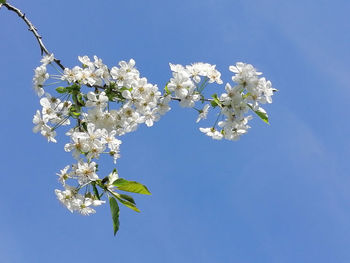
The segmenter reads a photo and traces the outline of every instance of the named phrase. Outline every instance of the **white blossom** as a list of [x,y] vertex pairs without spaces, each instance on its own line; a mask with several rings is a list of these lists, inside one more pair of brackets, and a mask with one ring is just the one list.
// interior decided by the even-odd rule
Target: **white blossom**
[[69,178],[71,178],[71,177],[70,173],[67,172],[70,166],[68,164],[64,169],[60,170],[60,173],[56,173],[56,174],[59,178],[59,182],[60,182],[64,185],[65,185],[65,181]]
[[205,133],[208,136],[214,138],[212,139],[221,140],[223,137],[223,135],[218,131],[214,128],[213,127],[211,128],[199,128],[201,132]]
[[43,65],[47,65],[54,61],[54,55],[52,52],[51,54],[43,56],[43,57],[40,61]]
[[99,178],[97,174],[96,173],[96,163],[94,162],[88,163],[81,161],[82,162],[78,162],[77,166],[74,172],[78,178],[78,181],[80,185],[82,185],[89,182],[98,180]]
[[45,125],[47,122],[48,121],[43,119],[39,110],[37,110],[36,113],[33,118],[33,122],[35,125],[35,127],[33,127],[33,132],[36,133],[42,130],[42,129]]
[[200,112],[198,117],[196,121],[198,123],[200,120],[208,118],[207,117],[207,115],[209,111],[210,105],[208,104],[206,104]]
[[106,96],[105,92],[100,92],[102,93],[97,94],[93,92],[89,92],[87,95],[88,101],[87,99],[86,106],[87,107],[99,107],[102,109],[104,109],[107,105],[108,101],[108,97]]
[[46,65],[43,64],[35,69],[35,74],[33,78],[33,82],[34,86],[33,87],[39,97],[41,97],[45,92],[43,88],[43,85],[45,81],[49,78],[49,74],[48,74],[46,69]]

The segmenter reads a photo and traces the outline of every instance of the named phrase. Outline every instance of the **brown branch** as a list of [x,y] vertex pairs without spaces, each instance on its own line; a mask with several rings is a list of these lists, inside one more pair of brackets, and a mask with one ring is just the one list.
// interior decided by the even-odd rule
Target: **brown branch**
[[[45,46],[42,40],[42,38],[39,34],[36,28],[26,16],[22,11],[17,8],[13,6],[8,3],[3,3],[5,4],[0,4],[0,9],[2,6],[2,5],[6,7],[9,11],[13,11],[14,12],[27,24],[28,28],[28,30],[32,32],[36,39],[39,45],[41,51],[41,55],[45,54],[47,55],[51,54]],[[63,71],[66,68],[62,65],[60,60],[55,58],[54,61]]]
[[[213,99],[209,99],[203,98],[204,99],[200,99],[200,101],[204,101],[209,102],[213,101]],[[181,99],[176,97],[171,97],[171,100],[180,101],[181,101]]]
[[[96,89],[100,89],[105,90],[107,87],[106,83],[104,86],[92,85],[93,86],[89,85],[86,86],[90,87],[94,87]],[[179,98],[171,96],[171,100],[178,101],[180,102],[182,100]],[[213,99],[209,99],[203,98],[200,100],[203,101],[209,102],[213,101]]]
[[[32,32],[37,40],[38,43],[41,51],[41,55],[45,54],[49,56],[50,53],[45,46],[42,40],[42,38],[39,34],[36,28],[31,22],[25,15],[22,11],[15,7],[7,3],[3,3],[5,4],[0,4],[0,9],[2,5],[6,7],[9,11],[12,11],[16,13],[28,26],[28,30]],[[61,63],[61,61],[55,58],[54,61],[63,71],[65,68]],[[99,89],[105,90],[107,87],[106,85],[102,86],[92,85],[93,86],[88,85],[86,86],[93,87]],[[180,101],[181,101],[181,98],[171,97],[171,100]],[[210,102],[213,100],[211,99],[201,99],[204,101]]]

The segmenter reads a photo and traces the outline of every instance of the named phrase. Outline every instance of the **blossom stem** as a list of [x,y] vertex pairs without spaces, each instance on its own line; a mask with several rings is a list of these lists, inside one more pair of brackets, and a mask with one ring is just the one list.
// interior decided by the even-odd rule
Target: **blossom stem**
[[62,79],[61,81],[52,82],[52,83],[45,84],[42,86],[46,86],[55,85],[62,82]]
[[57,128],[62,124],[68,120],[70,116],[68,116],[62,120],[53,127],[50,129],[53,131]]
[[208,84],[206,83],[210,80],[209,79],[207,76],[206,78],[202,83],[198,90],[200,94],[201,92],[202,94],[202,92],[204,89],[206,85],[204,84]]
[[217,118],[213,126],[214,129],[217,124],[219,119],[222,114],[221,110],[220,113],[219,113]]

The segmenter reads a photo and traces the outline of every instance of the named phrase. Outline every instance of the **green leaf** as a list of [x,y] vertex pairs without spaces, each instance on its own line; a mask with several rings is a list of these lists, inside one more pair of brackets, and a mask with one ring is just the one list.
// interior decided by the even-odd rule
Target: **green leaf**
[[124,194],[119,194],[121,198],[126,200],[134,204],[135,206],[136,204],[134,200],[131,196]]
[[249,92],[241,97],[244,99],[250,96],[252,94],[250,93]]
[[81,93],[77,95],[77,101],[81,104],[79,105],[83,105],[84,107],[85,103],[86,102],[84,102],[82,94]]
[[258,110],[254,111],[252,106],[250,104],[246,104],[264,121],[264,122],[268,124],[269,124],[268,116],[267,114],[263,108],[259,108]]
[[137,212],[141,212],[140,211],[136,206],[135,204],[129,201],[122,198],[120,194],[113,192],[111,192],[116,199],[124,205],[129,208]]
[[212,102],[211,100],[211,106],[214,108],[219,105],[213,100]]
[[118,90],[122,91],[127,90],[131,92],[132,90],[132,88],[123,87]]
[[216,93],[212,95],[213,100],[211,102],[212,107],[215,108],[217,106],[223,107],[222,106],[220,100],[219,101],[218,97]]
[[5,4],[6,2],[6,0],[0,0],[0,4]]
[[171,93],[168,88],[168,83],[170,82],[168,82],[165,87],[164,89],[165,89],[167,95],[171,94]]
[[76,94],[74,92],[72,95],[72,99],[74,103],[74,104],[78,105],[78,99]]
[[73,116],[72,117],[76,116],[76,117],[80,116],[80,112],[76,112],[72,111],[71,113]]
[[80,85],[79,85],[75,83],[70,86],[66,87],[66,90],[71,94],[77,95],[80,91]]
[[119,211],[120,213],[119,207],[117,202],[113,197],[109,197],[109,200],[111,212],[113,222],[114,236],[115,236],[119,228],[120,223],[119,220]]
[[147,188],[146,186],[134,181],[129,181],[122,178],[120,178],[118,179],[112,183],[115,186],[120,190],[130,192],[142,194],[151,195],[151,194]]
[[140,210],[132,203],[126,200],[117,198],[122,204],[131,209],[137,212],[140,212]]
[[96,186],[96,183],[92,183],[94,193],[98,200],[100,200],[100,196],[98,190]]
[[57,92],[63,94],[61,93],[66,93],[67,91],[68,90],[64,87],[60,86],[61,87],[57,87],[56,90]]
[[105,89],[105,93],[109,100],[110,101],[114,101],[115,96],[116,98],[115,90],[117,87],[115,83],[111,82],[107,88]]
[[79,117],[81,113],[80,112],[80,107],[73,105],[72,105],[69,110],[69,115],[74,118],[78,118]]

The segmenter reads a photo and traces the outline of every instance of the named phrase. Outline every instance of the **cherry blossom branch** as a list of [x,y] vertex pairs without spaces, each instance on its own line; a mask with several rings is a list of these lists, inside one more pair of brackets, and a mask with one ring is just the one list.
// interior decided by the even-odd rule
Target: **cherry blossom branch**
[[[21,10],[8,3],[2,3],[4,4],[0,4],[0,9],[2,6],[2,5],[6,7],[9,11],[13,11],[14,12],[27,24],[28,28],[28,30],[32,32],[36,39],[39,45],[41,51],[41,55],[45,54],[47,55],[51,54],[48,50],[44,44],[42,40],[42,36],[38,33],[37,29],[32,23]],[[63,71],[66,68],[62,65],[60,60],[55,58],[54,61]]]
[[[87,56],[78,57],[82,67],[65,68],[45,46],[36,28],[21,11],[4,0],[0,0],[0,7],[5,6],[8,10],[16,13],[26,24],[37,40],[42,54],[41,65],[34,69],[33,87],[40,99],[41,111],[37,110],[33,118],[34,132],[40,132],[50,142],[57,142],[55,138],[57,128],[61,126],[71,127],[66,135],[70,137],[70,142],[65,144],[64,150],[72,153],[77,163],[68,165],[57,174],[64,190],[55,190],[57,198],[70,211],[88,215],[96,212],[92,207],[99,206],[105,203],[102,196],[108,199],[112,213],[114,236],[119,228],[119,203],[139,213],[134,198],[118,191],[149,195],[151,194],[147,187],[137,182],[120,178],[116,168],[107,176],[99,177],[98,164],[93,160],[98,160],[101,154],[109,154],[115,165],[120,156],[120,140],[116,138],[134,131],[143,123],[150,127],[171,109],[169,105],[170,101],[178,101],[181,107],[194,109],[199,113],[196,122],[207,118],[209,109],[218,107],[219,112],[215,111],[217,117],[213,126],[198,129],[203,133],[215,140],[227,139],[232,141],[237,140],[250,129],[248,122],[253,117],[247,113],[251,110],[261,118],[264,122],[268,123],[268,114],[259,104],[273,103],[271,97],[276,90],[252,65],[240,62],[230,66],[229,70],[234,73],[232,80],[235,84],[226,83],[224,93],[214,93],[208,99],[202,94],[209,83],[223,84],[221,73],[211,64],[199,62],[189,65],[169,64],[173,75],[161,91],[157,85],[149,83],[135,67],[135,62],[132,58],[128,61],[119,61],[118,66],[108,67],[95,55],[93,61]],[[47,66],[56,64],[64,71],[50,75]],[[44,84],[50,78],[56,80],[60,80],[65,83],[53,90],[51,86],[61,82]],[[199,110],[196,106],[196,102],[204,104]],[[85,93],[85,87],[95,89]],[[59,96],[52,96],[50,91],[55,91]],[[71,120],[77,120],[77,125],[71,125]],[[114,101],[117,107],[109,107]],[[73,182],[78,183],[77,187],[71,186]],[[45,91],[49,85],[49,93]]]

